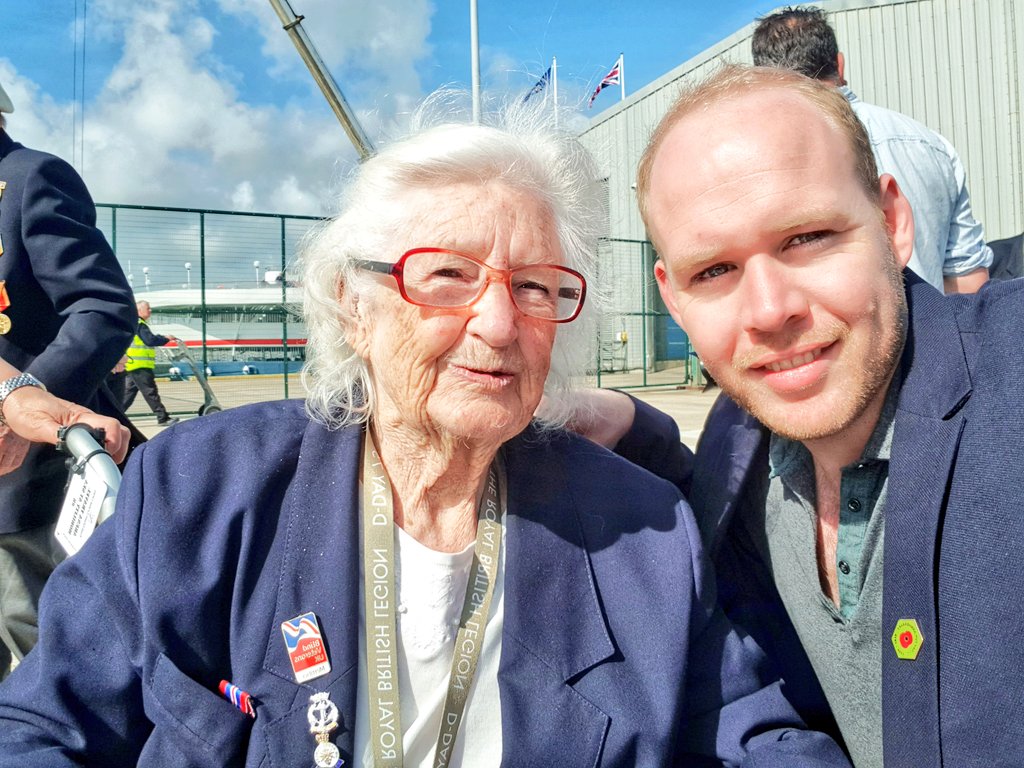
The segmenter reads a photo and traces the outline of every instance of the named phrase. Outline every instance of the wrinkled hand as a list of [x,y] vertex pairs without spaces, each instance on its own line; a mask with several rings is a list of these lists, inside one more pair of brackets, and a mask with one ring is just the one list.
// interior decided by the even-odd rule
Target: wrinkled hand
[[123,460],[129,444],[129,430],[115,419],[97,414],[79,405],[58,398],[36,387],[22,387],[9,394],[3,404],[3,415],[9,427],[0,427],[0,474],[5,474],[17,468],[25,458],[29,441],[56,444],[58,428],[80,423],[105,430],[105,449],[118,464]]
[[14,432],[7,426],[0,426],[0,476],[5,475],[19,468],[23,462],[27,454],[30,443]]

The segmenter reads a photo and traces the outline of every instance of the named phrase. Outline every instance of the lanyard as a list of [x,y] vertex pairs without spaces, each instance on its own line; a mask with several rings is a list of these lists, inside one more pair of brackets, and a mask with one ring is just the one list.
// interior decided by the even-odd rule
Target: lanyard
[[[394,521],[391,485],[368,428],[365,434],[362,466],[363,496],[362,510],[365,620],[370,736],[375,768],[402,768],[404,760],[400,706],[397,650]],[[495,582],[497,578],[502,535],[505,484],[502,466],[496,458],[489,471],[486,491],[479,505],[474,556],[457,635],[448,688],[433,762],[434,768],[446,768],[449,764],[480,655]]]

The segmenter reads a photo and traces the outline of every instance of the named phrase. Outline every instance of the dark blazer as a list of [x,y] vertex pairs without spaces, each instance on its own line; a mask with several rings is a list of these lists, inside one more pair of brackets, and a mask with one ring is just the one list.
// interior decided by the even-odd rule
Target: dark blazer
[[[95,227],[96,215],[92,199],[78,174],[59,158],[21,146],[0,129],[0,181],[7,182],[0,196],[0,236],[4,250],[0,258],[0,280],[4,280],[11,305],[5,312],[11,320],[10,332],[0,336],[0,359],[36,376],[53,394],[111,416],[119,415],[119,408],[101,384],[131,341],[137,316],[129,285],[103,234]],[[33,446],[21,469],[0,478],[0,534],[54,522],[58,513],[65,472],[62,460],[51,447]]]
[[[137,765],[148,766],[297,766],[310,764],[314,744],[306,717],[310,694],[326,689],[342,713],[335,739],[348,766],[352,764],[358,654],[358,470],[362,428],[331,431],[308,420],[298,401],[251,406],[181,424],[138,449],[128,465],[114,518],[103,524],[83,551],[57,569],[42,596],[39,645],[0,687],[0,766]],[[791,730],[799,723],[775,684],[764,685],[761,651],[733,632],[714,602],[714,581],[706,570],[693,518],[673,487],[579,437],[542,435],[531,428],[503,447],[508,480],[504,634],[498,676],[505,766],[630,766],[739,764],[765,766],[844,765],[840,749],[821,734]],[[333,667],[329,675],[301,685],[294,682],[279,624],[309,610],[317,614]],[[253,721],[214,692],[222,677],[240,685],[258,701]]]
[[[911,273],[905,271],[910,320],[890,463],[886,509],[882,661],[884,758],[886,766],[1020,766],[1024,726],[1024,618],[1017,597],[1024,588],[1024,351],[1024,280],[988,285],[977,295],[944,297]],[[823,723],[828,710],[765,567],[736,522],[751,505],[764,505],[747,490],[750,477],[767,472],[767,432],[752,418],[723,396],[713,409],[698,448],[690,497],[719,576],[721,598],[731,618],[757,638],[780,664],[793,698],[809,722]],[[924,639],[916,661],[896,657],[892,635],[899,619],[916,619]]]

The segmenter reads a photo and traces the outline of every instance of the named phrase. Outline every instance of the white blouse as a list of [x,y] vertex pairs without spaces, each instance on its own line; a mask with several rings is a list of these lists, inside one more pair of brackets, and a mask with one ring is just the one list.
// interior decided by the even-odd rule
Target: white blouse
[[[398,674],[406,768],[432,768],[455,647],[455,640],[469,579],[474,544],[457,553],[441,553],[427,547],[396,526],[396,591],[398,595]],[[503,540],[499,568],[477,672],[468,697],[465,712],[449,765],[453,768],[496,768],[500,765],[502,745],[501,718],[497,675],[500,658],[504,600],[505,549]],[[368,717],[369,698],[366,671],[364,583],[360,568],[359,657],[355,742],[356,766],[373,767]]]

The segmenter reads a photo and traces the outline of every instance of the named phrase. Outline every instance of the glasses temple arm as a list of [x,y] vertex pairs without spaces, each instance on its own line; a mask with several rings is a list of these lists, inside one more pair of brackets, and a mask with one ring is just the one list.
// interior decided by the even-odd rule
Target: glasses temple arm
[[390,263],[369,260],[357,259],[353,259],[352,264],[358,268],[370,271],[386,274],[393,274],[395,265]]

